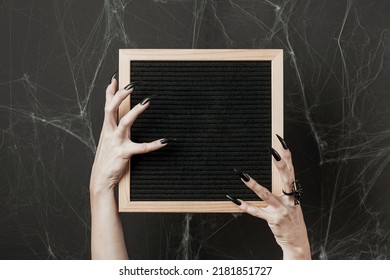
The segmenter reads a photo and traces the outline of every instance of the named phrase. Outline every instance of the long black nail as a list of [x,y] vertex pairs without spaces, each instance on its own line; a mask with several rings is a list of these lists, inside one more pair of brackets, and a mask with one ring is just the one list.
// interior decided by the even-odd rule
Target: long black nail
[[117,72],[116,70],[116,72],[112,74],[110,79],[110,83],[112,83],[113,79],[117,79],[118,70]]
[[152,97],[148,97],[144,99],[140,102],[140,105],[144,105],[149,102],[151,102],[149,101],[153,98]]
[[123,88],[126,90],[130,90],[131,88],[135,88],[135,85],[139,85],[141,83],[139,82],[132,82],[130,83]]
[[175,141],[178,139],[174,138],[164,138],[160,140],[160,143],[163,144],[169,143],[173,141]]
[[288,150],[288,147],[284,139],[277,134],[276,135],[284,149],[287,150]]
[[228,195],[225,196],[234,203],[239,206],[240,204],[241,206],[241,202],[235,198],[232,197]]
[[242,172],[241,170],[234,168],[234,172],[238,175],[239,175],[241,179],[242,179],[246,182],[248,182],[250,180],[250,176],[249,178],[248,174]]
[[276,161],[280,161],[281,159],[281,157],[277,151],[271,147],[272,148],[269,148],[270,151],[272,155]]

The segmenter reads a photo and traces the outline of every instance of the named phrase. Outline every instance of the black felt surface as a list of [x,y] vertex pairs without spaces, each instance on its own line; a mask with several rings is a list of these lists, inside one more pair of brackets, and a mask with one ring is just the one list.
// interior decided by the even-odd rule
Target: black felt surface
[[237,175],[233,172],[233,168],[238,168],[246,172],[267,187],[271,187],[271,157],[267,148],[271,146],[271,64],[267,61],[219,61],[215,62],[169,61],[131,61],[131,81],[138,81],[142,82],[131,96],[132,107],[146,97],[158,94],[152,100],[149,108],[138,118],[131,131],[131,139],[136,142],[145,142],[166,137],[178,139],[161,150],[149,154],[134,156],[131,161],[130,200],[226,200],[225,194],[248,200],[260,200],[257,196],[242,183]]

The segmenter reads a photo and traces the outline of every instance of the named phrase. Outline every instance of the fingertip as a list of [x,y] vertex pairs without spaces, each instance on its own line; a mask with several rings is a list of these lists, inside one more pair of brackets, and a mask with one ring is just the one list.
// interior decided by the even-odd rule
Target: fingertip
[[134,89],[136,85],[137,85],[141,84],[138,82],[134,82],[136,81],[132,82],[126,85],[124,88],[126,90]]
[[135,88],[132,88],[128,89],[124,89],[127,93],[127,95],[129,95],[133,93],[134,89]]
[[[148,108],[150,104],[150,102],[149,101],[145,102],[143,101],[137,104],[137,106],[139,106],[143,108],[144,109]],[[132,93],[132,91],[129,92]]]
[[240,199],[236,199],[239,201],[240,205],[237,206],[243,211],[243,212],[248,213],[247,211],[248,207],[248,203],[247,203],[244,201]]
[[246,173],[242,172],[240,169],[234,168],[233,170],[241,179],[244,183],[246,183],[250,181],[250,176]]
[[270,147],[268,148],[272,156],[275,161],[279,161],[281,160],[281,156],[280,155],[273,147]]
[[241,204],[241,201],[240,200],[229,195],[226,195],[226,199],[227,198],[232,202],[238,206],[242,205]]
[[118,79],[117,78],[118,71],[114,72],[111,76],[110,81],[110,85],[113,81],[114,80]]
[[115,92],[118,86],[118,82],[116,78],[114,78],[116,77],[112,78],[109,85],[107,86],[111,88],[113,88],[111,89]]
[[286,142],[280,135],[276,134],[277,137],[280,143],[284,150],[289,150]]
[[167,144],[177,141],[177,139],[175,138],[163,138],[159,140],[161,144],[167,145]]
[[240,199],[236,199],[240,202],[240,206],[239,204],[238,206],[241,210],[246,211],[244,210],[247,204],[246,202]]
[[106,91],[106,98],[107,100],[111,100],[111,98],[115,95],[115,91],[116,87],[115,84],[111,83],[107,86]]
[[249,176],[251,175],[245,174],[248,176],[248,180],[242,179],[241,180],[248,186],[254,182],[256,181],[251,177]]
[[143,106],[149,105],[152,98],[153,97],[146,97],[146,98],[142,100],[139,104]]
[[116,79],[114,79],[110,85],[112,93],[112,95],[116,95],[115,94],[117,91],[118,87],[118,83]]

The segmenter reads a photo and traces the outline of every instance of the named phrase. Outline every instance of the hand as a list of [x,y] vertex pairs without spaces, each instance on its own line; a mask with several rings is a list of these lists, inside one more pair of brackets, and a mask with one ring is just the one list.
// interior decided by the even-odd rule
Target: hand
[[117,112],[120,105],[134,90],[134,84],[130,84],[115,93],[117,86],[117,81],[114,77],[106,90],[106,94],[105,113],[103,125],[91,174],[91,193],[95,194],[110,191],[119,181],[131,157],[136,154],[146,153],[163,148],[166,144],[160,143],[162,139],[147,143],[134,143],[129,138],[129,131],[132,125],[140,114],[147,109],[150,103],[148,98],[137,105],[124,116],[121,119],[117,125]]
[[125,169],[128,165],[128,161],[133,155],[150,152],[161,148],[166,145],[166,141],[159,140],[149,143],[144,143],[140,144],[132,142],[129,138],[129,132],[132,125],[140,114],[147,109],[150,103],[148,97],[122,117],[117,125],[117,112],[120,105],[134,90],[134,83],[128,85],[124,88],[116,92],[117,86],[117,80],[113,77],[110,84],[106,90],[105,116],[94,163],[92,168],[90,184],[91,204],[91,255],[92,259],[128,259],[121,221],[119,215],[113,190],[114,187],[120,179]]
[[[267,188],[263,187],[247,174],[237,171],[241,177],[242,181],[260,197],[264,201],[269,205],[264,208],[259,208],[241,200],[236,200],[236,204],[241,203],[238,207],[245,212],[262,219],[266,220],[277,242],[283,251],[284,259],[311,259],[309,241],[301,207],[298,203],[296,206],[294,195],[290,196],[286,195],[276,196],[270,192]],[[281,143],[280,154],[275,150],[271,148],[271,152],[273,156],[273,160],[279,172],[283,186],[283,190],[287,193],[291,193],[295,179],[294,168],[292,162],[291,152],[287,147],[286,142],[282,138],[278,136]]]

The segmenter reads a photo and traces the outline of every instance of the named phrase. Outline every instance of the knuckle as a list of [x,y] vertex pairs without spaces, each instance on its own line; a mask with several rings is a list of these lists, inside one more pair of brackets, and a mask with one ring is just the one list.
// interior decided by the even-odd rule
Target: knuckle
[[282,184],[289,187],[291,185],[292,181],[290,176],[281,176],[281,178]]
[[273,224],[277,226],[280,225],[281,225],[282,221],[281,217],[277,216],[279,217],[275,217],[272,222]]
[[282,209],[281,207],[280,214],[279,212],[281,219],[286,220],[284,219],[288,218],[289,214],[289,212],[287,208],[283,207]]
[[286,161],[282,160],[279,162],[279,167],[281,170],[285,170],[289,168],[288,167]]
[[124,147],[121,147],[119,151],[119,152],[121,156],[122,157],[126,156],[128,154],[128,150]]
[[257,208],[252,206],[253,207],[249,207],[248,209],[248,213],[254,216],[258,216],[259,214],[259,212]]
[[270,197],[270,192],[267,190],[265,190],[261,192],[260,197],[263,201],[267,201]]
[[256,189],[258,185],[257,182],[252,179],[253,180],[251,180],[247,183],[248,187],[252,189],[253,190],[255,190]]
[[246,203],[242,203],[240,206],[240,207],[243,211],[248,213],[248,204]]
[[291,166],[290,171],[291,180],[294,181],[295,179],[295,173],[294,168],[295,167]]
[[143,143],[142,145],[141,143],[140,150],[141,153],[146,153],[148,150],[148,144],[147,143]]
[[103,136],[102,139],[101,143],[103,143],[101,144],[105,146],[105,147],[113,145],[112,144],[112,138],[109,136]]
[[277,212],[272,215],[272,217],[270,221],[273,225],[277,226],[281,226],[282,224],[286,224],[286,220],[290,219],[289,218],[289,212],[287,208],[285,207],[283,207],[279,209],[278,208]]
[[126,91],[123,89],[118,89],[120,90],[116,91],[115,95],[118,96],[120,96],[122,94],[124,94],[122,93]]
[[120,143],[124,141],[123,135],[124,131],[123,130],[125,129],[121,129],[123,127],[119,127],[121,128],[119,129],[114,130],[113,133],[113,140],[118,143]]
[[133,115],[130,111],[128,114],[123,117],[122,118],[120,121],[120,126],[125,127],[130,126],[132,123]]
[[124,117],[119,120],[117,132],[118,134],[125,129],[126,125],[126,122]]
[[105,113],[109,113],[107,114],[114,112],[114,107],[110,104],[106,104],[104,109]]

